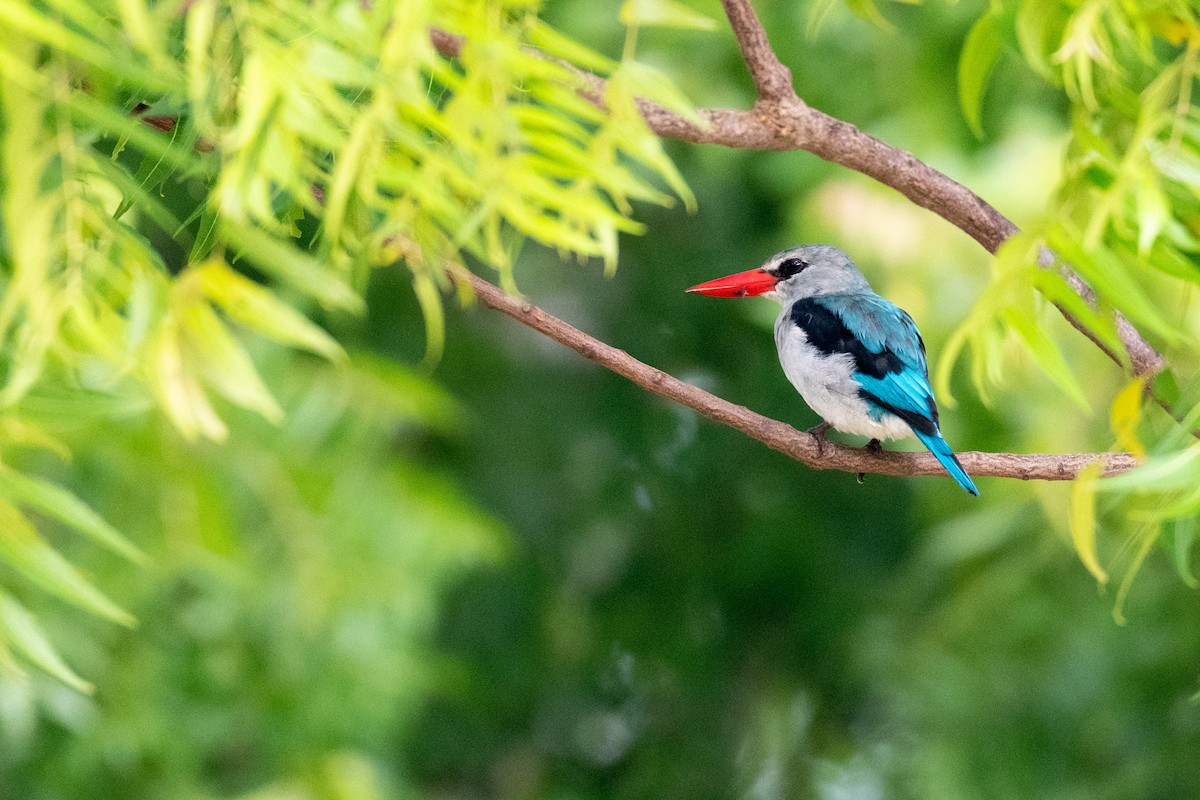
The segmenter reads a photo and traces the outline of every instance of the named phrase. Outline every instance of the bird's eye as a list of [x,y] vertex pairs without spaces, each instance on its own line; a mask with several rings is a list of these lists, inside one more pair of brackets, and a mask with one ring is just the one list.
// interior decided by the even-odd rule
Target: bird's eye
[[800,258],[795,257],[784,260],[778,267],[778,279],[785,280],[799,273],[809,266],[809,263]]

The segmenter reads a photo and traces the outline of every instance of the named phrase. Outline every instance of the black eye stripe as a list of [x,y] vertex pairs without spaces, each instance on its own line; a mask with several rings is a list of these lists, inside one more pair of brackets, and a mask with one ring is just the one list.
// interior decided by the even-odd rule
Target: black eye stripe
[[780,280],[785,280],[799,273],[809,266],[809,263],[800,258],[795,257],[787,259],[780,263],[777,269],[777,275]]

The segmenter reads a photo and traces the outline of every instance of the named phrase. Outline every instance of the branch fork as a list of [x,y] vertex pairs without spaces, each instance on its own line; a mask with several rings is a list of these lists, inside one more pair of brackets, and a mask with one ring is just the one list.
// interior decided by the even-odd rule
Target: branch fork
[[[790,70],[779,60],[749,0],[721,0],[758,95],[751,110],[706,109],[699,112],[707,124],[703,129],[653,102],[638,101],[644,120],[659,135],[693,143],[718,144],[734,148],[776,151],[802,150],[869,176],[952,223],[992,253],[1019,230],[1014,223],[972,191],[903,150],[885,143],[850,124],[811,107],[795,92]],[[812,468],[892,475],[942,475],[945,471],[931,454],[850,447],[815,437],[714,396],[633,358],[468,272],[455,270],[458,279],[469,281],[476,296],[488,306],[510,316],[652,392],[682,404],[711,419],[734,428]],[[956,455],[973,476],[1014,478],[1024,480],[1072,480],[1085,467],[1100,460],[1105,476],[1135,468],[1138,459],[1127,453],[1028,454],[965,452]],[[1117,315],[1117,331],[1134,375],[1152,375],[1164,369],[1165,360],[1127,320]],[[461,49],[462,39],[436,30],[430,38],[441,54],[454,58]],[[1091,305],[1095,294],[1077,274],[1058,264],[1070,288]],[[583,95],[603,108],[604,79],[582,72],[588,86]],[[1065,318],[1120,365],[1123,359],[1099,342],[1078,319],[1060,307]],[[1046,250],[1042,266],[1054,268],[1058,260]]]

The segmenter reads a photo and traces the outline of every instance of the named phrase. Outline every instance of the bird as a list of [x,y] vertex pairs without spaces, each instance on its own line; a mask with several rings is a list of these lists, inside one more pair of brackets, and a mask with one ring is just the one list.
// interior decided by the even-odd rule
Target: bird
[[914,321],[904,310],[874,292],[846,252],[829,244],[800,245],[776,254],[759,267],[695,285],[685,291],[716,297],[768,296],[782,305],[773,329],[781,365],[787,378],[823,422],[810,430],[820,447],[829,428],[871,438],[867,447],[878,453],[882,440],[916,436],[965,492],[978,496],[978,489],[942,436],[938,411],[929,379],[924,343]]

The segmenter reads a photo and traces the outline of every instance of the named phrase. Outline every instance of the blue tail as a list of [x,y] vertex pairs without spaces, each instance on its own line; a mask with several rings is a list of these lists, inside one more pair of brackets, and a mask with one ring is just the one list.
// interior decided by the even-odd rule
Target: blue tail
[[979,492],[972,480],[965,471],[948,445],[935,429],[933,433],[929,434],[914,430],[915,435],[924,444],[962,488],[973,495],[978,496]]

